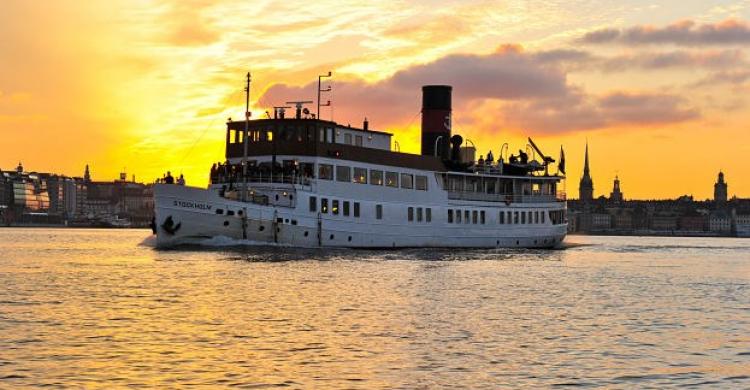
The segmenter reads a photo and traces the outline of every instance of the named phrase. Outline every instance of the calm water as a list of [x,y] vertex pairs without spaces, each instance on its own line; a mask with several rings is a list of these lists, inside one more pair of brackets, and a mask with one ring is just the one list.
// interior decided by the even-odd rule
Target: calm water
[[89,387],[169,387],[212,386],[316,388],[463,388],[544,387],[560,385],[624,388],[702,387],[717,388],[750,388],[750,239],[568,237],[568,243],[581,244],[565,250],[541,251],[474,250],[470,251],[307,251],[275,248],[215,247],[210,250],[157,251],[147,245],[148,231],[0,229],[0,389],[33,386]]

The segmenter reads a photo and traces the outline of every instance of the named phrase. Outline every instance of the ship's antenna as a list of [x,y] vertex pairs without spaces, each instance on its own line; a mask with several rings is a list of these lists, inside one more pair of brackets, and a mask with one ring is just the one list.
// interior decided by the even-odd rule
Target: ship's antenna
[[245,86],[246,98],[245,123],[243,138],[243,156],[242,163],[243,181],[243,185],[241,199],[243,202],[247,200],[247,168],[248,146],[248,139],[249,121],[251,114],[249,110],[249,101],[250,89],[251,75],[249,71],[246,76],[246,88]]
[[325,75],[319,75],[318,78],[317,104],[317,112],[316,117],[320,119],[320,106],[330,106],[332,101],[328,100],[326,104],[321,104],[320,99],[321,101],[321,92],[330,92],[332,89],[330,85],[325,88],[326,89],[321,89],[322,78],[328,78],[332,77],[332,72],[330,71]]

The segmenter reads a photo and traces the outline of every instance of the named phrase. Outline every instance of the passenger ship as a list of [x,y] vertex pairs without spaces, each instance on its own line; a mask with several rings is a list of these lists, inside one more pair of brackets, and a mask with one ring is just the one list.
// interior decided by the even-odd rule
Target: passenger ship
[[366,119],[360,129],[316,118],[297,101],[295,117],[287,118],[283,108],[275,109],[274,118],[250,120],[248,112],[244,121],[228,121],[226,131],[226,163],[211,168],[211,180],[207,189],[168,184],[155,184],[155,230],[158,248],[194,243],[218,236],[299,247],[398,248],[411,247],[445,247],[490,248],[503,247],[548,248],[560,245],[567,233],[565,194],[557,189],[564,176],[564,161],[562,156],[556,174],[549,173],[553,159],[543,155],[530,138],[529,153],[519,153],[521,157],[507,156],[507,144],[501,149],[498,161],[474,161],[474,149],[464,145],[461,136],[451,134],[451,86],[431,85],[422,88],[421,154],[402,153],[392,148],[392,133],[370,130]]

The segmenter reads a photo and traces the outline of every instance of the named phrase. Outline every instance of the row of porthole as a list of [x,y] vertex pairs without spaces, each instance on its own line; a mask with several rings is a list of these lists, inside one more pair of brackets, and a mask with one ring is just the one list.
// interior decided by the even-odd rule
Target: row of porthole
[[[264,231],[266,228],[262,225],[260,226],[259,227],[259,231]],[[330,240],[334,240],[336,235],[332,234],[329,237]],[[304,233],[304,237],[308,237],[310,232],[306,231]],[[229,221],[224,221],[224,226],[228,226],[229,225]],[[348,242],[352,242],[352,236],[348,236]],[[520,245],[520,240],[516,240],[516,245]],[[548,244],[548,240],[544,239],[544,244]],[[496,241],[496,245],[500,245],[500,240]],[[538,240],[534,240],[534,244],[536,245]],[[277,232],[280,232],[280,229],[277,229]]]
[[[224,214],[224,210],[220,208],[215,209],[215,213],[219,215],[223,215]],[[236,213],[232,210],[227,210],[226,213],[227,216],[232,216]],[[237,215],[241,216],[243,215],[243,211],[242,210],[238,210],[237,213]]]

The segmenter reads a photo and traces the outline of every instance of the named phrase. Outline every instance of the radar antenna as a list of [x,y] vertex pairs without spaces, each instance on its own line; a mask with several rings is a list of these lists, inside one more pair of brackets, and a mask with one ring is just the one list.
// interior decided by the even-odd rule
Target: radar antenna
[[302,113],[303,105],[306,104],[311,104],[314,102],[312,101],[290,101],[285,103],[286,104],[294,104],[296,109],[296,119],[301,119],[302,117]]

